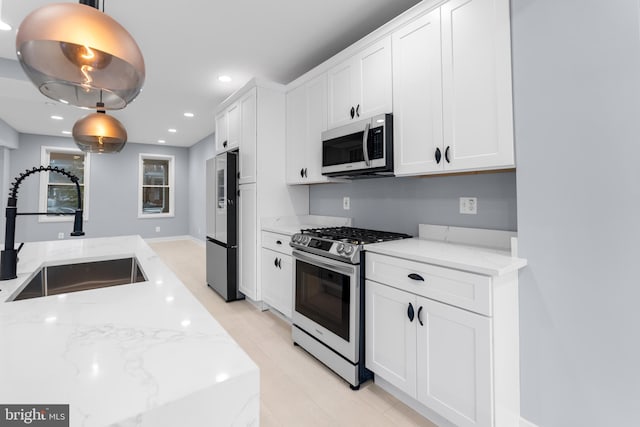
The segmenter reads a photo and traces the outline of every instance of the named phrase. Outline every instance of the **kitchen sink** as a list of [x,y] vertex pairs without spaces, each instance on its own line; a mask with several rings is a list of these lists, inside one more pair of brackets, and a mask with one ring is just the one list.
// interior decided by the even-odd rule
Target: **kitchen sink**
[[42,267],[33,277],[22,291],[15,296],[12,301],[20,300],[100,288],[142,282],[147,280],[135,257],[127,258],[48,266]]

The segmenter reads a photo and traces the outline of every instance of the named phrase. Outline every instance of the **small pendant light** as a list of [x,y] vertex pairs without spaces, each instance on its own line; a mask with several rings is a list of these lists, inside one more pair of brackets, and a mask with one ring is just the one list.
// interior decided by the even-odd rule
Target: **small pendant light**
[[136,98],[142,88],[145,78],[145,65],[141,51],[132,36],[115,20],[97,9],[97,0],[82,0],[83,4],[57,3],[44,6],[33,11],[23,20],[17,32],[16,45],[17,57],[27,75],[43,94],[52,99],[80,107],[94,109],[98,102],[103,102],[105,109],[121,109]]
[[73,128],[72,133],[75,143],[82,151],[92,153],[109,153],[120,152],[126,144],[127,138],[127,133],[122,123],[113,117],[106,114],[103,103],[98,103],[96,113],[89,114],[76,122]]
[[3,31],[10,31],[12,28],[9,24],[5,23],[2,19],[2,0],[0,0],[0,30]]

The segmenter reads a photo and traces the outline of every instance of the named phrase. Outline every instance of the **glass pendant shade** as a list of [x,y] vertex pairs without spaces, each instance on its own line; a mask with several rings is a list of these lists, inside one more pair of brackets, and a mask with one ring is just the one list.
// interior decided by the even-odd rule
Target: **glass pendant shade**
[[109,153],[120,152],[126,144],[127,138],[127,133],[122,123],[113,117],[105,114],[104,110],[98,110],[98,112],[90,114],[77,121],[73,127],[72,134],[76,144],[82,151],[92,153]]
[[104,13],[90,6],[71,3],[56,3],[36,9],[24,19],[18,30],[16,40],[17,57],[27,75],[44,95],[52,99],[85,108],[95,108],[98,102],[104,102],[104,109],[121,109],[136,98],[142,88],[145,78],[145,64],[141,51],[132,36],[116,21]]

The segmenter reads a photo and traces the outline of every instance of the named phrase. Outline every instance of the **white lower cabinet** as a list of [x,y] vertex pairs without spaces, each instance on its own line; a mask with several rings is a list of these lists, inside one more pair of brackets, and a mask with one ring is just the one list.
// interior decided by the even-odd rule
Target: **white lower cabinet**
[[491,276],[368,251],[365,260],[365,364],[391,393],[401,392],[419,412],[437,414],[458,427],[511,427],[517,424],[519,417],[519,358],[517,273]]
[[490,322],[489,318],[368,280],[366,284],[366,360],[367,368],[413,398],[442,415],[459,426],[490,426],[492,418],[491,403],[491,373]]
[[258,300],[258,295],[256,271],[256,252],[257,230],[256,217],[257,213],[256,206],[257,201],[256,198],[256,183],[240,185],[238,201],[239,205],[239,243],[238,247],[239,259],[239,264],[238,287],[241,292],[253,300]]
[[290,243],[290,236],[283,234],[267,231],[262,231],[261,265],[262,300],[271,307],[277,310],[288,318],[292,318],[293,302],[293,278],[292,259]]
[[264,302],[277,310],[288,318],[291,318],[292,314],[293,285],[292,274],[292,257],[269,249],[262,248],[262,297]]

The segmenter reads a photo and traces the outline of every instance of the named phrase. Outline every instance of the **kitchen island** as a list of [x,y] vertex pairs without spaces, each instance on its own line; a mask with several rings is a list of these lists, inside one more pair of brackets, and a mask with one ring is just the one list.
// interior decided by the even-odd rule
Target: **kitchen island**
[[[17,279],[0,282],[0,404],[70,404],[70,426],[196,426],[257,425],[259,421],[259,371],[256,365],[139,236],[26,243],[21,252]],[[123,258],[136,257],[147,280],[143,282],[18,301],[11,301],[41,266]]]

